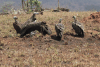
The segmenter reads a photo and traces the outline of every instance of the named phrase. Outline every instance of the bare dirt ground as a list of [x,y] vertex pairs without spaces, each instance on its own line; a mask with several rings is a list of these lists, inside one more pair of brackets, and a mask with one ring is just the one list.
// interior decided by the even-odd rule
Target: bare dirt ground
[[[52,35],[49,35],[43,36],[39,33],[37,32],[36,36],[30,37],[19,38],[19,35],[16,35],[16,33],[12,25],[14,21],[13,18],[14,15],[2,16],[0,16],[1,19],[0,22],[1,25],[0,30],[0,67],[100,67],[100,29],[99,25],[100,23],[99,18],[100,20],[100,14],[98,11],[97,13],[95,12],[90,11],[88,12],[51,12],[44,12],[44,15],[38,15],[36,16],[39,22],[40,21],[46,21],[47,23],[50,27],[52,31]],[[84,24],[85,28],[85,37],[83,38],[76,36],[75,32],[72,29],[71,24],[73,21],[72,16],[75,15],[76,15],[78,20]],[[63,37],[61,41],[58,41],[55,36],[56,36],[56,34],[54,26],[59,21],[59,17],[63,19],[62,23],[65,25],[65,29]],[[32,14],[28,14],[24,15],[17,15],[19,20],[21,23],[26,21]]]

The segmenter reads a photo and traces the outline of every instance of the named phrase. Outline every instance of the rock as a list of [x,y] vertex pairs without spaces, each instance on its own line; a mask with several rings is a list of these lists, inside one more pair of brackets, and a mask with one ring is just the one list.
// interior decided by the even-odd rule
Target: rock
[[65,42],[64,45],[68,45],[68,42]]

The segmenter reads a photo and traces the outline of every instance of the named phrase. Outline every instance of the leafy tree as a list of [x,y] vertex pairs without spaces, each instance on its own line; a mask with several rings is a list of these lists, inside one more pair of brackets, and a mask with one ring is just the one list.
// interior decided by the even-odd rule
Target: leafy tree
[[37,0],[29,0],[29,3],[31,7],[30,7],[32,11],[33,8],[34,6],[36,11],[40,11],[41,9],[41,2]]

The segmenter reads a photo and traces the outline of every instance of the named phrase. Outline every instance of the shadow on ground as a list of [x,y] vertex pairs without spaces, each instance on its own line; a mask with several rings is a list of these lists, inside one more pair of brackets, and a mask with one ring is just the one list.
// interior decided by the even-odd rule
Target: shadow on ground
[[61,38],[56,36],[57,35],[51,35],[51,38],[58,41],[61,41]]

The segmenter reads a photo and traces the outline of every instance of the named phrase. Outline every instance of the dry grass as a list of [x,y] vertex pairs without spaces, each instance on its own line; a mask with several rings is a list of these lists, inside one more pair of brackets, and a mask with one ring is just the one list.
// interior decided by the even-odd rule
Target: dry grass
[[[66,28],[67,29],[72,27],[67,23],[71,23],[73,21],[72,16],[75,16],[73,15],[78,16],[78,20],[81,21],[83,18],[88,16],[92,13],[94,13],[90,11],[88,12],[59,12],[61,13],[57,12],[44,12],[44,15],[38,15],[37,18],[38,21],[45,21],[50,25],[51,29],[54,29],[54,24],[58,23],[60,18],[64,19],[62,21]],[[1,31],[0,35],[3,36],[13,36],[11,37],[15,36],[15,30],[14,30],[12,25],[14,21],[13,16],[15,15],[4,15],[2,16],[1,14],[0,19],[0,25],[1,23],[0,31]],[[17,15],[18,17],[18,21],[22,23],[24,23],[27,19],[31,17],[32,14],[27,14],[25,15]]]
[[[37,37],[38,38],[42,35],[38,34],[37,33],[36,38],[33,36],[34,39],[30,38],[25,39],[23,38],[18,38],[20,37],[16,36],[16,33],[12,25],[14,21],[13,19],[13,15],[7,15],[9,16],[3,15],[5,16],[0,16],[0,25],[1,23],[0,30],[0,35],[1,35],[0,39],[1,43],[0,44],[4,44],[5,45],[0,45],[0,67],[100,67],[100,59],[99,61],[100,55],[100,46],[97,46],[94,41],[94,43],[90,43],[85,40],[87,38],[81,38],[69,36],[65,37],[69,39],[70,40],[66,40],[65,38],[64,42],[68,42],[68,45],[63,45],[62,42],[60,42],[52,40],[52,42],[46,42],[45,43],[46,39],[45,37],[49,37],[51,36],[44,36],[44,41],[39,41],[38,39],[36,40]],[[90,11],[87,11],[89,12],[44,12],[44,15],[38,15],[36,16],[38,21],[46,21],[48,25],[49,25],[52,30],[53,34],[51,35],[55,35],[56,33],[54,29],[54,25],[59,22],[59,18],[61,18],[63,19],[62,22],[65,26],[66,29],[65,29],[64,33],[68,32],[72,32],[70,30],[72,29],[71,24],[73,20],[72,17],[74,15],[78,16],[78,20],[80,21],[85,17],[89,16],[89,15],[94,12]],[[16,15],[18,16],[18,20],[22,23],[26,21],[32,14],[27,14],[25,15]],[[87,26],[86,30],[88,30],[90,28]],[[5,37],[6,37],[7,35],[7,38],[2,38]],[[81,43],[77,43],[81,41]],[[76,41],[78,42],[75,42]]]

